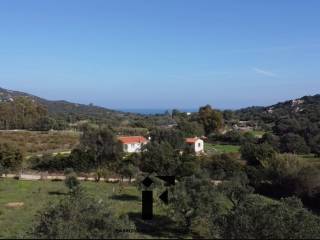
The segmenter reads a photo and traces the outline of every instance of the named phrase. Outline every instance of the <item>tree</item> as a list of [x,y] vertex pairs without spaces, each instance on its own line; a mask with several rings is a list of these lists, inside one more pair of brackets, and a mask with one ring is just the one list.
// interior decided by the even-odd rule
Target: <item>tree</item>
[[202,125],[197,122],[193,121],[189,121],[184,119],[178,122],[178,126],[177,127],[182,133],[184,137],[198,136],[202,136],[204,135],[204,131]]
[[232,213],[228,215],[224,224],[222,237],[228,239],[312,239],[320,237],[320,219],[319,217],[304,209],[301,201],[296,198],[290,198],[281,200],[279,203],[263,203],[260,198],[254,198],[252,197],[247,199],[235,209]]
[[172,114],[171,114],[173,118],[176,117],[178,117],[182,114],[184,113],[182,113],[177,109],[173,109],[172,112]]
[[268,144],[273,147],[276,151],[279,151],[280,147],[280,138],[277,136],[271,133],[268,132],[264,134],[260,140],[260,143],[264,143]]
[[213,200],[215,199],[214,190],[209,178],[204,175],[203,173],[199,173],[182,179],[177,183],[175,187],[172,191],[172,197],[170,201],[170,211],[174,219],[182,226],[185,231],[190,231],[193,223],[200,215],[204,220],[208,213],[209,206],[211,205]]
[[8,143],[0,143],[0,163],[5,170],[6,171],[14,171],[20,168],[22,163],[23,157],[23,156],[20,150],[14,146]]
[[247,160],[249,165],[259,165],[261,160],[267,159],[273,157],[275,153],[274,149],[270,145],[265,143],[261,144],[245,143],[245,144],[241,146],[240,151],[243,159]]
[[129,182],[131,182],[131,180],[138,172],[138,168],[132,164],[125,165],[125,162],[118,171],[118,173],[120,173],[122,177],[127,177],[129,178]]
[[304,163],[303,162],[298,156],[291,154],[276,154],[270,158],[266,158],[260,161],[262,167],[267,170],[270,179],[274,181],[278,179],[279,178],[283,178],[289,176],[296,176],[300,170],[304,167]]
[[51,129],[60,130],[66,129],[67,128],[67,124],[66,121],[57,119],[55,119],[46,115],[47,116],[43,116],[39,117],[35,123],[35,125],[33,128],[33,130],[42,131],[47,131]]
[[79,148],[74,148],[76,149],[73,149],[69,157],[70,164],[70,168],[71,167],[76,171],[88,172],[96,168],[95,163],[94,157],[94,153],[87,151],[85,151]]
[[35,226],[31,232],[31,238],[52,239],[113,239],[118,238],[122,239],[130,236],[122,230],[127,229],[131,224],[127,217],[122,216],[118,217],[111,210],[108,202],[98,201],[88,196],[82,191],[76,191],[74,194],[68,195],[57,204],[51,205],[42,211],[38,213],[38,218]]
[[150,173],[155,172],[160,175],[176,175],[178,168],[180,164],[179,157],[179,151],[176,151],[167,141],[162,143],[150,143],[145,146],[145,151],[142,151],[141,156],[141,162],[140,169],[144,172],[148,172]]
[[281,137],[281,143],[280,148],[282,152],[292,153],[301,154],[305,154],[310,152],[310,150],[305,141],[304,138],[296,134],[292,133],[288,133]]
[[32,130],[37,128],[40,119],[48,115],[47,110],[43,105],[36,102],[28,97],[15,97],[14,101],[2,102],[0,104],[0,129],[28,129]]
[[253,192],[253,188],[249,186],[249,181],[246,174],[242,172],[238,172],[234,174],[234,176],[228,181],[224,182],[220,185],[219,186],[219,190],[229,199],[232,204],[233,208],[236,208],[247,196],[249,194]]
[[217,131],[223,127],[223,115],[219,112],[215,110],[212,109],[210,105],[207,105],[203,107],[200,107],[198,115],[199,115],[198,121],[202,124],[206,135],[208,135]]
[[[306,164],[302,159],[295,155],[291,154],[277,154],[272,158],[261,161],[261,165],[265,173],[265,177],[262,181],[264,180],[265,186],[268,186],[269,191],[263,193],[273,196],[282,197],[295,195],[301,197],[307,205],[311,201],[315,201],[319,192],[320,194],[320,174],[320,170],[311,165]],[[313,204],[312,202],[314,208],[318,208],[320,204]]]
[[44,154],[41,156],[33,156],[29,159],[29,163],[31,163],[31,168],[35,170],[50,171],[62,171],[67,168],[74,168],[78,170],[79,170],[81,159],[77,159],[78,161],[73,162],[73,158],[71,156],[65,155],[59,153],[55,155],[51,154]]
[[223,135],[222,136],[223,141],[228,143],[235,144],[240,144],[242,141],[243,136],[242,135],[239,131],[235,130],[230,130],[232,131],[229,131]]
[[[320,171],[319,169],[312,166],[303,166],[297,174],[297,178],[298,184],[296,184],[296,187],[295,192],[298,196],[311,198],[320,193]],[[320,206],[319,204],[318,207]]]
[[255,136],[252,132],[245,132],[242,137],[241,140],[241,144],[248,143],[256,143],[257,141],[256,137]]
[[311,150],[311,152],[315,154],[316,156],[320,157],[320,133],[310,139],[310,143],[309,143]]
[[183,154],[179,154],[179,164],[175,173],[177,178],[180,179],[180,178],[189,176],[193,175],[197,172],[199,171],[200,165],[200,164],[196,156],[192,154],[189,154],[185,152],[181,153]]
[[224,110],[223,113],[223,118],[228,121],[231,121],[235,119],[236,117],[234,111],[230,110]]
[[138,172],[139,171],[138,166],[140,160],[136,153],[131,155],[130,157],[130,155],[118,162],[118,164],[116,168],[116,172],[119,173],[122,177],[127,177],[129,178],[129,182],[131,182],[131,180]]
[[150,133],[151,141],[152,143],[156,143],[160,144],[165,142],[170,144],[174,149],[180,149],[184,147],[184,138],[182,132],[178,130],[174,129],[169,129],[153,128]]
[[100,127],[89,125],[84,127],[83,134],[80,140],[80,149],[87,153],[93,157],[93,162],[92,164],[95,169],[98,170],[104,167],[107,167],[111,169],[115,169],[118,161],[122,159],[123,152],[121,143],[120,143],[115,135],[110,128],[104,126]]
[[280,118],[279,120],[275,122],[275,126],[273,127],[273,131],[275,134],[280,136],[289,133],[298,133],[301,131],[301,127],[298,121],[294,118]]
[[185,231],[194,232],[196,233],[198,237],[207,238],[221,238],[221,231],[220,226],[223,222],[225,217],[234,207],[232,203],[244,199],[252,191],[250,187],[248,187],[246,180],[238,175],[236,178],[236,176],[230,181],[216,187],[211,181],[209,177],[203,172],[199,171],[192,176],[181,178],[171,193],[172,198],[170,200],[169,210],[174,220],[178,222]]
[[211,178],[215,179],[216,180],[220,180],[229,179],[234,176],[234,174],[243,170],[243,167],[241,163],[233,158],[232,155],[228,154],[224,154],[218,155],[214,155],[207,159],[203,159],[203,163],[202,167],[206,169],[210,174]]

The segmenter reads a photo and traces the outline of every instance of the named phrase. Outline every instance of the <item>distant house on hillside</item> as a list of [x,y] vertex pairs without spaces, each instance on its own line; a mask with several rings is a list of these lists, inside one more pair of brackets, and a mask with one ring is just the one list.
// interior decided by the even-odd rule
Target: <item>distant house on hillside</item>
[[204,142],[201,138],[195,137],[193,138],[186,138],[185,140],[186,144],[190,147],[191,150],[197,154],[203,153],[204,151]]
[[128,153],[132,153],[141,152],[142,146],[148,143],[148,140],[142,136],[122,136],[117,139],[122,143],[123,147],[123,151]]
[[246,132],[254,130],[254,124],[250,121],[239,121],[238,123],[233,125],[233,129],[236,130],[243,131],[241,132]]

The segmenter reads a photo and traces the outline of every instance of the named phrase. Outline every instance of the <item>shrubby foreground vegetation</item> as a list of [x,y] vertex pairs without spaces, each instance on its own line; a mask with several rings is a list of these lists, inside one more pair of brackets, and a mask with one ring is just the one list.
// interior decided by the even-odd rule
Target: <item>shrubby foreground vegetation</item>
[[130,227],[130,222],[126,216],[118,217],[115,214],[108,204],[104,202],[100,202],[93,198],[88,197],[78,186],[75,190],[73,186],[70,191],[69,195],[59,202],[58,204],[51,206],[43,212],[39,214],[39,220],[36,226],[32,230],[29,236],[33,238],[42,238],[46,239],[50,238],[57,239],[84,239],[82,238],[91,239],[112,239],[117,238],[121,239],[130,237],[127,233],[120,230]]

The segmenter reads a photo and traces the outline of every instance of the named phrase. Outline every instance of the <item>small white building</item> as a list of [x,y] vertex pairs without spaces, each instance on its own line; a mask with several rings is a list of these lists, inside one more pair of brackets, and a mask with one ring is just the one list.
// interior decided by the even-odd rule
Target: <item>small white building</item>
[[141,152],[142,146],[148,143],[148,140],[142,136],[122,136],[117,139],[122,143],[123,147],[123,151],[129,153],[134,153]]
[[204,151],[204,141],[201,139],[197,137],[193,137],[195,138],[186,138],[185,141],[186,143],[191,149],[193,151],[197,154],[203,153]]

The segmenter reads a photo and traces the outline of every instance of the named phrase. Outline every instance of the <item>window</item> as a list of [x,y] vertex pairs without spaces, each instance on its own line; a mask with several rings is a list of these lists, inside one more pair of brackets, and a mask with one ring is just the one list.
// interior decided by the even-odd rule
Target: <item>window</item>
[[201,143],[198,143],[198,147],[200,148],[201,147]]

